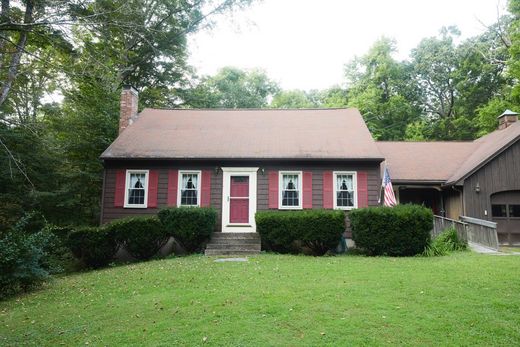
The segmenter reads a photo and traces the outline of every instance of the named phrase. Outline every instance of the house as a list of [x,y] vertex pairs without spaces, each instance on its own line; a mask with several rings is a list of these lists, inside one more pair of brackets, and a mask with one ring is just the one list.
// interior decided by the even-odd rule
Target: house
[[432,208],[435,214],[458,220],[461,215],[496,222],[499,241],[501,244],[520,245],[520,122],[518,122],[518,114],[508,110],[498,117],[499,129],[474,141],[464,142],[376,142],[386,160],[383,165],[387,166],[391,174],[396,197],[399,203],[420,203]]
[[[448,209],[452,215],[463,214],[489,219],[490,215],[480,213],[483,206],[490,212],[492,207],[479,199],[492,198],[494,207],[505,197],[519,200],[514,190],[520,190],[518,176],[520,123],[514,123],[515,116],[507,116],[507,126],[496,135],[491,134],[474,142],[433,143],[375,142],[357,109],[241,110],[145,109],[137,114],[138,94],[132,87],[122,89],[119,136],[101,156],[105,168],[102,203],[101,223],[122,217],[157,213],[160,208],[168,206],[212,206],[218,211],[219,221],[215,231],[226,233],[255,233],[255,212],[261,210],[343,209],[347,211],[356,208],[379,205],[382,166],[387,165],[396,184],[397,194],[401,201],[423,202],[439,213]],[[498,175],[511,175],[511,182],[494,185],[497,181],[477,178],[481,193],[475,193],[475,177],[495,162],[501,163],[504,154],[517,168],[510,173],[499,171]],[[515,218],[516,204],[506,203],[504,218]],[[508,190],[504,196],[495,193]],[[503,167],[509,172],[509,164]]]
[[358,111],[353,109],[289,110],[205,110],[177,109],[171,110],[145,109],[137,115],[138,94],[129,86],[121,92],[120,135],[101,156],[105,168],[102,204],[101,223],[122,217],[157,213],[159,209],[168,206],[212,206],[218,211],[219,221],[215,231],[230,232],[255,232],[255,212],[259,210],[349,209],[378,205],[381,181],[380,168],[383,157]]

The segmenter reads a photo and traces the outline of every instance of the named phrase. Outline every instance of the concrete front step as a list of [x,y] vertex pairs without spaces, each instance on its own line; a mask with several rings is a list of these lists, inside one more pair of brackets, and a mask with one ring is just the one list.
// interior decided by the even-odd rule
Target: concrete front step
[[254,244],[250,243],[236,244],[215,244],[211,243],[207,245],[206,249],[218,250],[255,250],[260,251],[261,249],[261,245],[260,243]]
[[255,233],[227,233],[217,232],[212,234],[211,238],[212,240],[217,239],[249,239],[260,240],[260,238],[259,234]]
[[245,243],[256,244],[262,242],[258,239],[224,239],[220,238],[222,239],[211,239],[210,242],[212,244],[241,244]]
[[206,248],[205,255],[227,255],[258,254],[261,249],[261,241],[259,235],[256,233],[213,233],[211,239]]
[[205,254],[207,256],[227,255],[231,256],[232,255],[253,255],[261,253],[259,252],[261,251],[251,250],[218,250],[206,249]]

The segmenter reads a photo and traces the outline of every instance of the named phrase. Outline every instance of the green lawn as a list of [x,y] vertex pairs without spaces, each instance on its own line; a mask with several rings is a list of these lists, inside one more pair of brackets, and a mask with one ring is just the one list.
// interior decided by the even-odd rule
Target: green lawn
[[242,346],[279,345],[300,346],[335,345],[520,345],[520,257],[483,255],[464,252],[450,256],[434,258],[368,258],[359,256],[323,257],[260,255],[244,263],[215,263],[213,258],[194,256],[136,264],[62,277],[53,281],[37,292],[0,302],[0,345],[70,346],[136,345],[171,346],[175,345]]

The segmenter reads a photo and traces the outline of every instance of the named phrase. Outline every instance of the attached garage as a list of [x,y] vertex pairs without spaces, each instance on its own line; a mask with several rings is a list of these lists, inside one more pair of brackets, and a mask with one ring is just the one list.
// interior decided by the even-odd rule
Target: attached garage
[[515,190],[511,191],[507,191],[496,193],[491,196],[491,209],[492,221],[497,222],[497,228],[499,241],[501,244],[520,245],[520,190]]

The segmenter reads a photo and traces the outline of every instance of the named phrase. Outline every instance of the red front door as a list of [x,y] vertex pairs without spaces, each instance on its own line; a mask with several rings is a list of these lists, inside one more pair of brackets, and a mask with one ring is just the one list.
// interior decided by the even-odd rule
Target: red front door
[[231,176],[230,179],[230,223],[249,223],[249,176]]

